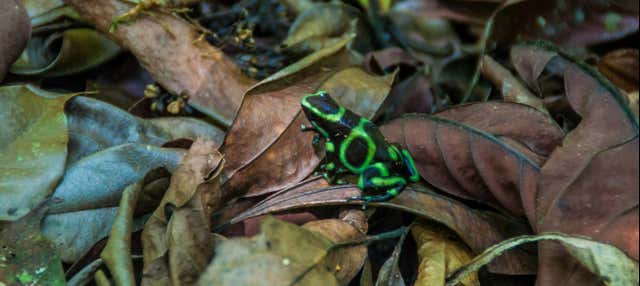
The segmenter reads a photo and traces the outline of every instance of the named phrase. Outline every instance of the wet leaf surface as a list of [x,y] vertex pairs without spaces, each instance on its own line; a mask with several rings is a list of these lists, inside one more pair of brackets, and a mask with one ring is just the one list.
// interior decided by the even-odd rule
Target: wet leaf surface
[[[582,235],[617,246],[634,259],[638,259],[638,175],[638,146],[638,120],[629,109],[624,98],[617,89],[591,69],[558,54],[556,59],[565,63],[560,71],[563,75],[565,94],[570,105],[582,118],[577,127],[565,136],[561,147],[557,148],[543,167],[537,189],[535,215],[529,219],[538,231],[561,231],[568,234]],[[576,261],[565,255],[558,244],[542,243],[540,254],[539,285],[552,285],[562,281],[568,285],[594,285],[593,276],[583,268],[576,266]],[[549,50],[539,46],[525,46],[514,56],[535,54]],[[544,66],[537,57],[521,58],[524,67]]]
[[45,199],[52,191],[64,172],[67,149],[67,119],[63,111],[65,102],[74,95],[48,92],[31,86],[14,85],[0,88],[0,123],[3,131],[0,135],[0,176],[3,180],[0,184],[0,220],[15,220],[23,216]]

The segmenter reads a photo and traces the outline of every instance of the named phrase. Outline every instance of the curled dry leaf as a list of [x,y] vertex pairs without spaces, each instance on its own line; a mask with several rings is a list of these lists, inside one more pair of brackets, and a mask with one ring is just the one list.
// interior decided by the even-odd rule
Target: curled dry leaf
[[2,81],[9,67],[18,57],[26,45],[31,33],[31,27],[27,13],[22,0],[3,0],[0,4],[0,39],[3,39],[0,42],[0,82]]
[[[434,223],[428,222],[418,222],[410,229],[416,244],[419,260],[418,275],[414,285],[419,286],[444,285],[446,277],[463,266],[470,262],[474,255],[468,247],[458,240],[455,234],[451,233],[448,229]],[[472,273],[460,283],[465,286],[481,286],[476,273]]]
[[221,196],[219,180],[219,175],[224,164],[222,155],[216,151],[214,142],[199,139],[194,142],[189,151],[172,177],[170,186],[156,210],[147,222],[142,233],[143,253],[144,258],[143,283],[171,283],[175,285],[189,285],[194,284],[213,256],[214,237],[210,233],[209,219],[212,212],[218,209],[221,204]]
[[123,193],[115,220],[111,227],[109,238],[107,243],[100,255],[105,264],[108,268],[115,283],[119,285],[134,285],[135,283],[133,262],[131,258],[131,234],[134,228],[134,212],[139,196],[142,191],[143,181],[141,180],[127,187]]
[[71,75],[86,71],[102,64],[113,58],[120,53],[121,49],[112,41],[104,35],[92,29],[84,28],[79,28],[75,29],[71,29],[45,36],[35,36],[31,38],[26,48],[22,54],[10,68],[10,72],[14,74],[48,77],[55,77]]
[[[370,206],[377,206],[390,208],[408,212],[420,217],[436,221],[448,227],[458,234],[461,238],[474,252],[479,253],[488,247],[510,237],[529,233],[528,227],[509,217],[492,212],[486,212],[475,210],[461,203],[431,192],[414,189],[415,185],[406,189],[395,198],[390,201],[381,203],[371,203]],[[325,180],[318,178],[314,178],[289,189],[277,193],[231,220],[231,224],[239,222],[247,218],[259,215],[312,207],[317,206],[325,206],[357,204],[353,201],[348,201],[349,198],[360,195],[361,191],[356,186],[328,186]],[[511,274],[531,274],[535,272],[535,257],[526,250],[517,250],[508,253],[489,266],[489,270],[496,273]],[[480,232],[484,235],[476,235]]]
[[74,95],[49,92],[27,85],[0,87],[0,130],[0,177],[2,181],[0,185],[0,221],[7,220],[15,220],[25,215],[44,200],[52,191],[64,173],[65,161],[67,154],[67,119],[63,111],[65,102]]
[[[225,194],[230,196],[241,194],[248,196],[255,196],[272,192],[294,184],[308,176],[318,164],[319,160],[311,143],[313,134],[300,132],[300,125],[306,123],[306,119],[301,111],[300,100],[302,96],[320,89],[325,89],[338,101],[350,108],[368,116],[374,115],[390,89],[392,76],[375,77],[354,68],[349,52],[345,47],[350,39],[345,39],[340,43],[316,52],[266,79],[247,93],[235,122],[225,139],[222,151],[229,159],[228,167],[223,174]],[[265,110],[276,110],[279,112],[265,112]]]
[[480,65],[480,70],[483,76],[489,79],[500,91],[504,101],[513,102],[524,104],[535,108],[544,113],[548,113],[541,99],[537,97],[503,66],[488,55],[483,55]]
[[639,69],[640,53],[638,49],[618,49],[620,50],[615,50],[604,55],[600,60],[598,64],[598,70],[617,86],[626,91],[629,92],[640,89]]
[[[555,231],[585,236],[617,246],[632,258],[638,260],[638,187],[638,121],[629,108],[623,95],[612,85],[594,70],[554,50],[550,46],[540,43],[535,45],[524,45],[513,49],[512,54],[514,61],[525,74],[540,74],[530,68],[546,68],[549,58],[534,56],[551,54],[554,61],[561,61],[562,70],[556,72],[563,74],[565,95],[573,110],[582,117],[577,127],[567,134],[561,146],[556,149],[542,168],[535,198],[535,212],[528,215],[533,227],[539,231]],[[597,280],[584,268],[576,267],[578,262],[570,258],[558,243],[544,242],[539,249],[540,261],[538,284],[542,286],[562,284],[569,285],[593,285]]]
[[40,206],[32,212],[15,221],[0,221],[0,259],[2,263],[0,266],[0,284],[9,285],[50,285],[57,286],[66,285],[62,264],[52,245],[40,232],[40,225],[43,215],[46,211],[45,207]]
[[[535,193],[535,186],[540,164],[544,162],[545,158],[562,137],[562,132],[546,115],[526,106],[506,103],[482,103],[460,107],[432,116],[409,115],[386,124],[380,129],[388,140],[405,146],[414,157],[418,170],[423,178],[439,189],[455,195],[500,206],[517,215],[533,213],[533,203],[531,195]],[[532,130],[541,131],[537,133],[528,133]],[[514,118],[508,122],[503,118]]]
[[611,286],[616,286],[637,285],[639,281],[638,277],[639,273],[638,262],[631,259],[621,251],[615,247],[607,244],[594,241],[584,237],[572,236],[560,233],[544,233],[534,236],[521,236],[510,239],[493,246],[474,258],[470,263],[456,272],[447,279],[446,286],[457,286],[467,276],[477,272],[480,268],[507,251],[523,244],[540,241],[550,240],[562,243],[577,260],[583,265],[598,276],[596,280],[591,282],[599,284],[602,282]]
[[377,286],[402,286],[406,285],[400,271],[399,264],[400,257],[404,243],[406,238],[407,232],[405,231],[398,241],[391,255],[383,264],[379,270],[378,274],[378,278],[375,284]]
[[[200,32],[193,26],[173,15],[148,12],[152,15],[141,15],[127,24],[122,24],[112,33],[107,34],[117,43],[132,52],[158,83],[172,93],[179,95],[184,94],[189,96],[191,104],[223,126],[230,125],[240,105],[244,91],[255,82],[245,77],[237,66],[220,51],[201,40],[197,40]],[[101,32],[107,33],[113,17],[129,11],[133,6],[129,3],[117,0],[70,0],[66,2],[73,6]]]

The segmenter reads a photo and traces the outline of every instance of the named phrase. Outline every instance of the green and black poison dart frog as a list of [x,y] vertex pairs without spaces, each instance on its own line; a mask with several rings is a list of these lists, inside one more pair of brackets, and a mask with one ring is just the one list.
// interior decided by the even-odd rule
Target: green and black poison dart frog
[[[313,144],[317,145],[321,138],[325,138],[325,150],[326,154],[325,163],[320,167],[325,178],[332,184],[338,175],[349,173],[358,175],[358,185],[364,196],[357,196],[350,199],[364,201],[363,209],[370,202],[376,202],[385,201],[397,195],[404,189],[408,182],[417,182],[420,178],[412,157],[408,151],[394,144],[389,144],[376,126],[370,121],[345,108],[332,99],[327,92],[321,91],[304,96],[301,101],[302,109],[312,126],[301,125],[302,131],[313,131],[317,133],[313,140]],[[345,183],[341,180],[337,180],[338,184]]]

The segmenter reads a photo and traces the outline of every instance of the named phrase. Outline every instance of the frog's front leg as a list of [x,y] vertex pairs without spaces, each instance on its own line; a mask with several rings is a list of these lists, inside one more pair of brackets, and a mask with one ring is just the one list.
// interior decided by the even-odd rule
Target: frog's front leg
[[351,200],[355,200],[364,201],[363,205],[363,209],[365,209],[369,202],[379,202],[386,201],[397,195],[406,187],[407,183],[403,177],[389,174],[388,168],[382,163],[375,163],[363,171],[359,179],[358,186],[365,194],[370,193],[377,193],[377,195],[371,195],[359,196],[348,199]]

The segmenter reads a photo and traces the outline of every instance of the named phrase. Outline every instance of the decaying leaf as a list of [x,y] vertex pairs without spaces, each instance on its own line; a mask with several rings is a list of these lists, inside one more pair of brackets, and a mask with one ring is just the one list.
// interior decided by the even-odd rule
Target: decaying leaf
[[[537,75],[550,63],[555,61],[555,72],[563,75],[565,95],[573,110],[582,117],[578,126],[565,136],[563,144],[557,148],[542,168],[535,199],[535,212],[527,214],[534,228],[541,232],[560,231],[569,234],[586,236],[617,246],[632,258],[638,259],[638,144],[638,119],[634,116],[620,92],[595,71],[542,44],[520,46],[511,54],[524,74]],[[571,259],[561,248],[559,244],[543,242],[540,249],[539,285],[554,285],[561,282],[567,285],[593,285],[595,280],[584,268],[576,267],[576,261]],[[552,55],[540,57],[534,55]],[[538,77],[529,77],[536,81]]]
[[0,221],[7,220],[15,220],[25,215],[36,206],[40,204],[52,191],[63,174],[67,152],[67,119],[63,111],[65,102],[74,95],[48,92],[32,86],[15,85],[15,86],[0,87],[0,130],[0,179]]
[[218,209],[221,203],[221,197],[219,177],[224,161],[221,154],[215,150],[215,142],[198,139],[194,142],[189,151],[172,177],[170,186],[159,205],[147,222],[142,233],[143,252],[144,258],[143,282],[152,284],[161,283],[177,285],[191,285],[195,283],[213,255],[214,238],[210,233],[209,218],[212,212]]

